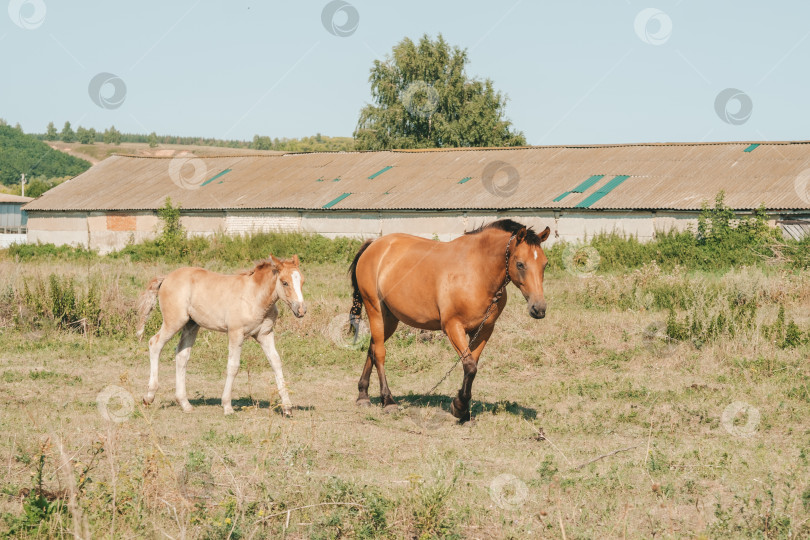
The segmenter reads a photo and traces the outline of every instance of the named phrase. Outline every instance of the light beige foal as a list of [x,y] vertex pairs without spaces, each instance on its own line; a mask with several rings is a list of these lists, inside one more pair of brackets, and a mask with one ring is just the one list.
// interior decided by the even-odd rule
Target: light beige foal
[[278,316],[277,301],[281,298],[298,318],[303,317],[306,312],[302,291],[303,279],[297,254],[288,260],[279,260],[271,255],[269,259],[258,263],[252,270],[233,275],[218,274],[202,268],[188,267],[178,269],[163,277],[155,277],[138,299],[139,324],[137,332],[138,338],[142,338],[147,318],[159,299],[163,320],[161,328],[149,341],[151,367],[147,393],[143,400],[147,405],[153,402],[158,385],[158,366],[160,354],[164,346],[179,331],[183,330],[176,351],[176,401],[186,413],[193,409],[187,398],[185,380],[187,364],[200,327],[227,333],[229,338],[229,348],[226,383],[221,397],[225,415],[232,414],[232,386],[239,369],[242,344],[246,337],[252,337],[258,341],[273,368],[284,414],[290,416],[292,407],[282,371],[282,363],[274,343],[274,327]]

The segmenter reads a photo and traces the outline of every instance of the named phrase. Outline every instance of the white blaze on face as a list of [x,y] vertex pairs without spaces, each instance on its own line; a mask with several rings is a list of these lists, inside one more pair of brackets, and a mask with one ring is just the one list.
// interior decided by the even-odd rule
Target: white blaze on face
[[536,249],[533,252],[534,256],[534,260],[537,260],[538,256],[538,253]]
[[297,271],[292,271],[292,281],[294,290],[298,301],[303,303],[304,299],[303,298],[301,286],[301,274]]

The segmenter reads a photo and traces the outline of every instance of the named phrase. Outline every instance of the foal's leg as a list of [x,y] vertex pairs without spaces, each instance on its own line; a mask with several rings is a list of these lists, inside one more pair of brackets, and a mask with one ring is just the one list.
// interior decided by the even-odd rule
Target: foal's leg
[[286,385],[284,379],[281,359],[275,347],[274,340],[274,332],[271,328],[269,332],[257,334],[256,338],[266,355],[275,373],[276,384],[281,398],[283,414],[288,417],[291,416],[291,403]]
[[165,313],[160,330],[149,340],[150,368],[150,376],[147,393],[143,398],[143,404],[148,405],[153,402],[158,386],[158,371],[160,354],[166,343],[185,325],[188,320],[187,318],[174,320],[170,318],[170,314]]
[[[471,389],[477,370],[478,361],[487,341],[493,332],[494,325],[483,327],[472,349],[461,359],[464,371],[464,376],[461,388],[451,404],[451,414],[463,421],[469,419],[469,403],[471,399]],[[444,330],[459,356],[466,352],[468,344],[468,336],[462,324],[457,321],[452,321],[445,325]]]
[[191,412],[193,409],[187,398],[185,381],[187,364],[190,356],[191,349],[194,344],[200,327],[190,319],[183,329],[180,340],[177,345],[175,358],[176,364],[176,391],[175,395],[177,403],[180,405],[184,412]]
[[232,390],[233,382],[239,370],[240,364],[241,349],[244,338],[243,331],[241,329],[234,331],[229,331],[229,353],[227,365],[227,376],[221,402],[226,416],[234,413],[231,402]]

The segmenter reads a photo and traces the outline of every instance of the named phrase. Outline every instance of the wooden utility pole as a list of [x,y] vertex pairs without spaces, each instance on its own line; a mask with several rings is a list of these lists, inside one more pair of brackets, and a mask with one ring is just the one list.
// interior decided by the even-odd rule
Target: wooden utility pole
[[24,198],[25,194],[25,175],[26,174],[22,173],[21,178],[21,194]]

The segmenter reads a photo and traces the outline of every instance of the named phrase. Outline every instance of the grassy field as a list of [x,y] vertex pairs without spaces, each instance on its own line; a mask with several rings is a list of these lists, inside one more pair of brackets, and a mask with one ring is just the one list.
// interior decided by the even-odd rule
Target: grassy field
[[[0,259],[0,433],[0,462],[3,472],[0,527],[12,536],[110,538],[667,538],[700,537],[810,538],[810,371],[806,333],[810,326],[810,278],[805,273],[749,268],[718,274],[661,271],[653,264],[631,272],[581,277],[559,269],[546,276],[548,316],[539,322],[528,317],[522,296],[510,285],[508,305],[485,352],[473,389],[473,421],[460,425],[446,412],[462,378],[458,368],[433,396],[423,396],[455,360],[444,336],[401,327],[389,342],[387,365],[390,385],[403,410],[393,414],[354,406],[365,351],[344,347],[335,333],[351,304],[345,264],[303,264],[309,313],[300,321],[282,306],[276,338],[295,409],[293,419],[281,418],[271,369],[256,343],[246,344],[234,391],[237,414],[225,418],[220,403],[227,350],[226,336],[203,330],[192,353],[187,384],[194,412],[184,415],[174,401],[173,340],[163,352],[158,397],[150,409],[139,404],[148,379],[147,347],[133,338],[133,300],[149,278],[171,268],[165,263],[132,263],[111,259],[17,262]],[[49,294],[53,273],[60,284],[96,295],[97,319],[107,321],[100,332],[57,316]],[[156,330],[160,316],[154,313],[147,330]],[[47,306],[35,308],[37,294]]]
[[170,156],[182,152],[188,152],[198,156],[214,157],[220,155],[269,155],[278,154],[283,152],[238,148],[219,147],[196,145],[162,144],[151,148],[148,143],[122,143],[118,145],[97,142],[91,145],[81,144],[77,142],[67,143],[60,141],[48,141],[49,145],[58,150],[89,161],[94,164],[114,154],[126,154],[148,156]]

